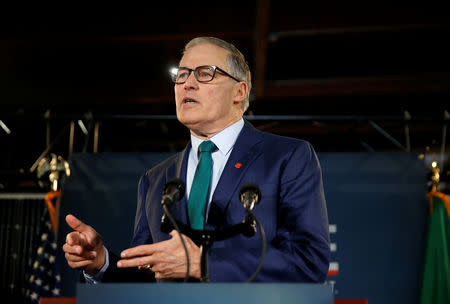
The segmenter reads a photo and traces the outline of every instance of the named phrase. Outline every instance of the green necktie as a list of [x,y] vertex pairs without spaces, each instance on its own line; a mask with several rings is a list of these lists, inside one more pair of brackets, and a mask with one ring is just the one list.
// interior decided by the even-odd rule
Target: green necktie
[[212,169],[212,160],[211,153],[216,147],[214,143],[208,140],[203,142],[199,147],[200,157],[195,173],[193,182],[191,188],[188,203],[188,209],[191,228],[198,230],[203,230],[204,226],[205,211],[210,185]]

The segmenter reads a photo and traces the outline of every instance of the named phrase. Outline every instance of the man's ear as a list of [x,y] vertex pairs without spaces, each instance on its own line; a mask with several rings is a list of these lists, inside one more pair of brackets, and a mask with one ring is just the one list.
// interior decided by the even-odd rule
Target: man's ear
[[242,103],[247,96],[248,88],[247,84],[244,82],[240,82],[236,84],[235,87],[234,103]]

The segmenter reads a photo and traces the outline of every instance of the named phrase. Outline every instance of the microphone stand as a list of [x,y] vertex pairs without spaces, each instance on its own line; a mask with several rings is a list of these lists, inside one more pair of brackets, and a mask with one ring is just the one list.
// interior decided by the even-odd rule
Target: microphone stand
[[242,234],[247,237],[251,237],[255,235],[256,231],[256,224],[261,232],[263,251],[261,261],[257,269],[247,282],[252,281],[261,268],[264,261],[266,248],[266,240],[264,230],[262,226],[253,214],[249,211],[247,211],[247,215],[241,223],[231,226],[224,230],[215,231],[199,230],[194,230],[189,226],[175,220],[173,221],[167,221],[167,217],[163,217],[161,223],[161,231],[167,233],[171,231],[175,225],[179,228],[180,232],[191,238],[201,249],[201,282],[209,282],[208,259],[208,252],[214,241],[221,241],[237,235]]
[[266,246],[266,240],[264,230],[261,224],[253,214],[249,211],[247,211],[247,215],[244,220],[244,221],[238,224],[231,226],[227,229],[221,232],[217,233],[203,233],[200,238],[201,244],[201,282],[209,282],[208,259],[208,251],[212,245],[213,241],[218,241],[227,239],[238,234],[242,234],[247,237],[251,237],[255,235],[256,231],[256,226],[257,224],[261,232],[262,246],[262,254],[260,262],[257,269],[247,281],[247,282],[251,282],[256,276],[262,267],[265,258]]
[[201,237],[201,247],[200,245],[201,251],[201,282],[209,282],[208,260],[208,254],[209,250],[212,245],[213,242],[210,234],[202,234]]
[[[183,238],[181,234],[183,234],[178,226],[177,222],[173,217],[169,209],[166,205],[167,204],[163,204],[163,208],[165,212],[165,216],[163,216],[162,221],[166,221],[167,217],[170,221],[171,226],[176,230],[179,236],[186,255],[186,266],[187,268],[184,280],[184,282],[187,282],[189,278],[190,268],[190,261],[187,247]],[[172,229],[169,231],[166,232],[169,233]]]
[[[253,223],[257,224],[261,235],[262,251],[260,262],[257,268],[250,278],[246,281],[250,283],[254,279],[261,269],[264,263],[266,252],[266,246],[267,246],[266,242],[266,238],[263,226],[251,212],[248,212],[248,216],[251,216]],[[255,230],[256,233],[256,227],[254,226],[253,226]]]

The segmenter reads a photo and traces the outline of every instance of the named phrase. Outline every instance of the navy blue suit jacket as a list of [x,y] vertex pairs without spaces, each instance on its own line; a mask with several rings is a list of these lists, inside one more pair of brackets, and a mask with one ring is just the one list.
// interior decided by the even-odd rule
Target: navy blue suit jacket
[[[320,165],[312,146],[306,141],[274,135],[256,130],[250,123],[246,122],[238,137],[213,195],[205,230],[222,229],[239,223],[247,216],[238,196],[239,190],[244,183],[251,182],[259,185],[262,195],[260,203],[254,208],[253,213],[261,223],[265,231],[267,240],[267,251],[264,265],[254,281],[271,282],[323,282],[327,275],[330,254],[327,212],[324,195]],[[138,191],[138,201],[132,246],[158,242],[169,239],[169,235],[161,231],[160,226],[163,213],[161,202],[163,188],[167,181],[176,177],[186,181],[187,160],[191,146],[189,144],[184,150],[146,172],[140,179]],[[258,232],[250,238],[241,235],[222,241],[214,242],[210,250],[208,259],[209,277],[212,282],[239,282],[246,281],[258,267],[261,255],[261,239]],[[188,225],[187,198],[183,197],[171,210],[175,219]]]

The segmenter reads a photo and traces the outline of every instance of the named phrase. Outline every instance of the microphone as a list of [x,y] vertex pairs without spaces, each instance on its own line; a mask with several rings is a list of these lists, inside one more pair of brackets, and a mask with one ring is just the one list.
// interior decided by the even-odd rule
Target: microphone
[[256,184],[252,183],[245,183],[241,188],[239,194],[240,201],[247,212],[251,212],[255,206],[256,205],[258,204],[261,198],[261,192],[259,188]]
[[186,272],[184,282],[187,282],[189,278],[190,268],[190,263],[188,250],[186,244],[179,228],[169,209],[172,205],[182,199],[185,193],[185,185],[183,181],[179,178],[175,178],[168,181],[163,189],[163,194],[161,203],[165,212],[161,220],[161,230],[167,233],[171,230],[168,225],[166,218],[167,217],[173,227],[177,232],[180,238],[186,257]]
[[173,216],[171,216],[170,207],[175,203],[182,199],[184,195],[185,191],[185,185],[183,181],[179,178],[175,178],[168,181],[165,185],[163,189],[162,198],[161,203],[165,212],[162,217],[161,222],[161,231],[168,233],[174,228],[173,221],[169,219]]
[[180,200],[181,200],[185,193],[185,186],[184,182],[180,179],[178,178],[174,178],[166,183],[163,190],[163,194],[161,203],[169,208],[176,202]]
[[266,238],[264,230],[262,225],[252,213],[253,208],[260,202],[261,198],[261,192],[259,188],[256,184],[252,183],[245,183],[241,188],[239,194],[239,198],[244,207],[247,212],[247,216],[244,221],[248,228],[247,230],[244,230],[243,234],[247,236],[252,236],[256,231],[256,224],[259,228],[261,239],[261,243],[262,249],[260,263],[255,271],[247,281],[250,282],[254,280],[256,276],[261,270],[264,263],[266,252]]

